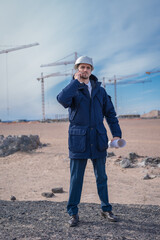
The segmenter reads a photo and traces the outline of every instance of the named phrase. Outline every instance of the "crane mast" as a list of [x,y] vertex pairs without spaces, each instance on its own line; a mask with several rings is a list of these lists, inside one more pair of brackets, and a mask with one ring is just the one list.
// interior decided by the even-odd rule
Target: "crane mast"
[[45,121],[45,98],[44,83],[44,79],[46,78],[60,76],[68,76],[73,74],[71,73],[65,73],[63,74],[59,72],[55,73],[54,73],[47,75],[43,76],[43,73],[41,73],[41,77],[37,78],[38,81],[42,80],[41,81],[41,89],[42,103],[42,111],[43,121]]
[[41,73],[41,86],[42,100],[42,111],[43,119],[45,119],[45,102],[44,89],[44,82],[43,73]]
[[[114,77],[108,80],[112,85],[112,81],[114,85],[114,96],[115,108],[116,114],[118,110],[117,107],[117,80],[123,80],[129,78],[131,78],[137,76],[137,74],[133,74],[135,75],[129,75],[118,78],[117,78],[115,74]],[[104,79],[103,82],[105,82]]]

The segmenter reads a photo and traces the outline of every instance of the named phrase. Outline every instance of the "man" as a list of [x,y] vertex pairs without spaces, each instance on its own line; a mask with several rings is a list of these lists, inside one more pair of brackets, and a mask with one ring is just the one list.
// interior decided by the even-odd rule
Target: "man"
[[94,69],[92,59],[86,56],[82,56],[76,60],[75,65],[76,72],[71,82],[58,94],[57,99],[65,108],[69,108],[69,119],[70,123],[69,130],[69,146],[70,168],[70,185],[69,198],[67,208],[68,213],[71,217],[69,224],[72,227],[77,225],[79,221],[78,210],[78,205],[80,202],[83,180],[86,165],[88,158],[92,160],[96,181],[98,193],[101,202],[102,216],[111,221],[117,221],[116,217],[112,212],[112,207],[108,199],[107,176],[105,170],[105,165],[107,153],[106,151],[108,147],[108,139],[106,129],[104,126],[103,121],[104,117],[105,117],[113,136],[113,140],[121,138],[121,131],[111,99],[107,94],[105,90],[101,85],[97,78],[90,72]]

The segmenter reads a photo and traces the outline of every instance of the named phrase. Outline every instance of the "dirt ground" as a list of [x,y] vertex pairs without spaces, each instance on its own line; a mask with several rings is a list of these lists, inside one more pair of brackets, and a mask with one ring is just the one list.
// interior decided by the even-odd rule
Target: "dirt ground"
[[[10,200],[11,195],[16,196],[17,200],[22,201],[34,200],[32,201],[46,200],[58,202],[68,200],[69,182],[69,175],[68,140],[68,122],[46,123],[28,122],[30,123],[0,123],[0,134],[3,134],[5,137],[9,135],[30,135],[28,134],[39,135],[41,143],[49,143],[50,145],[37,150],[31,153],[24,153],[18,152],[9,156],[0,159],[0,167],[1,171],[0,176],[0,200]],[[124,138],[128,144],[123,148],[119,149],[109,149],[109,152],[113,151],[116,156],[109,158],[107,158],[106,167],[108,178],[109,198],[111,203],[128,204],[141,204],[160,205],[160,194],[159,190],[160,180],[160,168],[137,167],[135,168],[122,168],[114,161],[120,156],[127,157],[130,152],[134,152],[141,156],[156,157],[160,157],[160,119],[120,119],[120,123]],[[92,164],[89,159],[86,169],[81,202],[94,203],[99,203]],[[59,194],[55,194],[55,197],[47,199],[40,194],[43,192],[50,192],[53,187],[63,187],[65,193]],[[143,180],[143,178],[146,173],[156,175],[155,179]],[[111,135],[107,126],[109,138],[111,139]]]

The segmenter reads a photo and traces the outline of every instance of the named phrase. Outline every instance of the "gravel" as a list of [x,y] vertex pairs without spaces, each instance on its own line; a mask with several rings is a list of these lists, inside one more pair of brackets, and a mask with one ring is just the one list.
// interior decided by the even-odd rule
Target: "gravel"
[[0,213],[0,239],[5,240],[50,240],[54,239],[59,240],[101,240],[137,240],[135,239],[144,240],[156,240],[160,239],[160,206],[154,205],[133,205],[113,204],[114,213],[118,216],[120,222],[114,223],[109,222],[101,217],[100,210],[100,205],[91,203],[81,203],[79,207],[80,222],[77,228],[70,228],[68,225],[69,216],[66,212],[66,202],[35,201],[2,201],[1,199],[0,204],[1,208]]

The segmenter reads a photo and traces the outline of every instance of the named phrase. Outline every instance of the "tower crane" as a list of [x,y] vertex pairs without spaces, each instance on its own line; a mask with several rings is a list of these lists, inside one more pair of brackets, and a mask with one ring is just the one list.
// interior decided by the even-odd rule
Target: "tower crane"
[[[117,80],[121,80],[131,78],[137,76],[137,74],[133,74],[135,75],[129,75],[121,77],[119,77],[117,78],[115,74],[113,77],[108,80],[109,82],[109,84],[113,85],[114,83],[114,91],[115,105],[115,109],[117,113]],[[105,78],[104,76],[103,78],[103,83],[104,89],[106,87]]]
[[[35,42],[35,43],[24,45],[22,45],[15,47],[3,50],[0,51],[0,54],[4,54],[5,52],[6,56],[7,57],[7,55],[10,51],[11,52],[27,48],[33,47],[39,45],[39,43]],[[6,80],[7,84],[7,90],[6,88],[7,96],[7,113],[9,119],[9,96],[8,91],[9,93],[8,80],[8,73],[7,60],[8,59],[6,58],[6,67],[7,81]]]
[[117,78],[115,74],[114,77],[109,79],[108,81],[110,82],[108,83],[105,82],[105,77],[103,77],[102,85],[103,85],[105,89],[106,87],[106,85],[114,85],[114,96],[115,108],[116,114],[118,110],[117,107],[117,84],[131,84],[142,83],[151,82],[151,80],[140,79],[138,80],[133,80],[123,83],[125,82],[117,82],[117,80],[122,80],[132,78],[138,76],[137,74],[132,74],[134,75],[129,75]]
[[42,80],[41,81],[41,89],[42,103],[42,111],[43,121],[45,121],[45,100],[44,85],[44,79],[46,78],[60,76],[68,76],[73,74],[71,73],[64,73],[56,72],[58,73],[54,73],[47,75],[43,76],[43,73],[41,73],[41,77],[37,78],[38,81]]
[[[73,74],[73,70],[72,73],[63,73],[59,72],[53,73],[43,76],[43,73],[41,73],[41,77],[37,78],[38,81],[42,80],[41,81],[41,87],[42,103],[42,111],[43,121],[45,121],[45,101],[44,84],[44,79],[47,78],[51,77],[64,76],[72,76]],[[74,60],[68,61],[59,61],[47,64],[44,64],[39,67],[48,67],[62,65],[74,64],[77,58],[77,52],[75,52],[74,55]],[[68,56],[63,58],[63,59],[68,57],[72,55],[74,54],[72,54]]]

